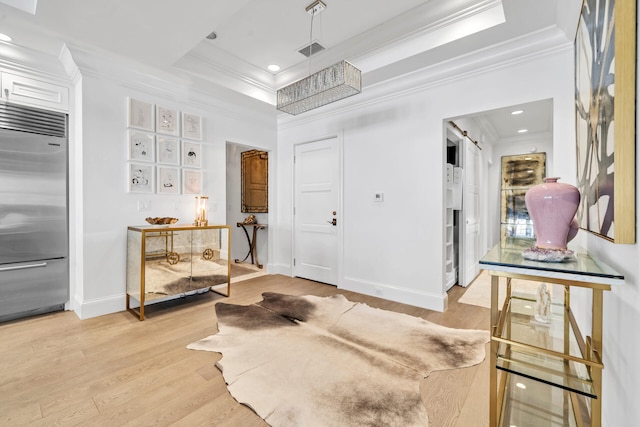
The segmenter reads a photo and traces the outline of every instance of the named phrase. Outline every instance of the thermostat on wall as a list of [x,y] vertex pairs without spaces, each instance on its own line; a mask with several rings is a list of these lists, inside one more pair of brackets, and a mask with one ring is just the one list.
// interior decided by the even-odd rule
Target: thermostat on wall
[[374,197],[374,201],[377,202],[383,202],[384,200],[384,193],[380,192],[381,193],[375,193]]

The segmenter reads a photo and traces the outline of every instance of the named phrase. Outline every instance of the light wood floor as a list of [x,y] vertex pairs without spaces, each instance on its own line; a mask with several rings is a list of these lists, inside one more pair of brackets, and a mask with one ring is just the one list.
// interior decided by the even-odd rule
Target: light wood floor
[[[128,311],[80,321],[73,312],[61,312],[0,324],[0,426],[70,426],[74,425],[109,426],[135,425],[140,426],[266,426],[264,422],[249,409],[235,401],[228,392],[221,374],[213,365],[221,356],[215,353],[187,350],[185,345],[217,332],[214,305],[218,300],[241,305],[261,301],[261,292],[269,291],[300,295],[310,294],[324,296],[341,293],[351,300],[364,302],[371,306],[411,314],[449,327],[489,329],[489,309],[456,303],[465,290],[456,286],[449,292],[450,307],[445,314],[340,290],[334,287],[306,280],[271,274],[232,285],[232,297],[225,298],[212,292],[146,308],[146,320],[141,322]],[[433,426],[488,426],[488,364],[486,360],[476,367],[434,373],[421,383],[421,392]]]

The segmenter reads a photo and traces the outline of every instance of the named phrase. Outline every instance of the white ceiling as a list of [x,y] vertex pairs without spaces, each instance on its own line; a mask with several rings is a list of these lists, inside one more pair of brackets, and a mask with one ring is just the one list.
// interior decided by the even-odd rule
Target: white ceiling
[[[272,103],[278,88],[343,59],[350,61],[363,71],[363,86],[376,80],[393,78],[416,67],[424,67],[522,36],[555,28],[572,40],[581,0],[325,0],[327,8],[313,18],[313,34],[310,35],[312,16],[304,10],[313,0],[40,0],[0,0],[0,30],[14,38],[10,43],[58,56],[63,43],[100,52],[106,52],[165,69],[171,69],[196,76],[267,102]],[[296,51],[308,44],[310,40],[319,42],[327,49],[308,59]],[[282,68],[275,74],[267,70],[267,65],[276,63]],[[214,40],[205,39],[213,30],[219,36]]]
[[[535,101],[516,105],[512,105],[492,110],[484,111],[461,117],[453,118],[452,121],[457,124],[464,123],[468,120],[472,121],[481,129],[480,134],[470,134],[469,137],[483,144],[506,144],[523,140],[552,138],[553,120],[553,99],[544,99]],[[515,111],[521,111],[521,114],[511,114]]]

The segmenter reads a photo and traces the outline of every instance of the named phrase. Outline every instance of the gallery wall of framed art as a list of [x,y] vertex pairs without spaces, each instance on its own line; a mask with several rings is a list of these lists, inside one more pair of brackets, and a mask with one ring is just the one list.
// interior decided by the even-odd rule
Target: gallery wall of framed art
[[127,192],[136,193],[181,194],[201,194],[203,189],[202,168],[202,158],[203,120],[201,116],[158,105],[129,97],[127,101],[128,105],[127,132]]

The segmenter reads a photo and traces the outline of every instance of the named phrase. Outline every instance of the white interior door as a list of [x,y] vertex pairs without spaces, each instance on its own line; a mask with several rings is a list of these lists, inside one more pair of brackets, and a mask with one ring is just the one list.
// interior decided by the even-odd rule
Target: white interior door
[[337,137],[319,141],[296,145],[294,164],[295,195],[294,216],[294,275],[337,286],[338,250],[338,229],[340,225],[339,204],[339,159]]
[[467,139],[463,138],[462,142],[464,147],[463,151],[463,196],[461,217],[459,285],[465,287],[469,285],[479,273],[479,267],[480,251],[479,247],[480,239],[480,210],[479,206],[480,184],[480,157],[479,148]]

